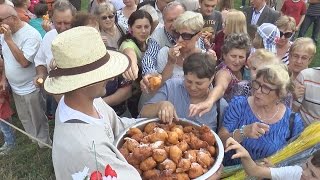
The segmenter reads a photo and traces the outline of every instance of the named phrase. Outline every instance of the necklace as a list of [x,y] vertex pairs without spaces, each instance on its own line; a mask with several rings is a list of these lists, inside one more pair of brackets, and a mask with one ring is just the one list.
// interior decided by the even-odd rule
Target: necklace
[[276,116],[280,109],[279,107],[280,107],[278,104],[277,109],[277,110],[272,117],[267,119],[263,119],[259,114],[257,111],[256,114],[261,121],[263,122],[268,121],[272,119]]

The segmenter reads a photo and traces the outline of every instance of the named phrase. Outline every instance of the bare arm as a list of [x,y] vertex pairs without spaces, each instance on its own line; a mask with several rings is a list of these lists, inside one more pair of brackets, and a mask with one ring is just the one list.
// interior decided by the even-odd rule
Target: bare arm
[[320,3],[320,0],[309,0],[310,5],[311,4],[315,4]]
[[301,26],[301,25],[305,18],[305,15],[302,15],[299,23],[297,26],[297,31]]
[[[171,78],[173,73],[174,65],[176,64],[172,63],[172,61],[168,59],[168,61],[164,69],[161,74],[162,76],[162,84],[167,80]],[[169,56],[168,58],[170,58]]]
[[28,67],[31,63],[31,62],[27,60],[24,56],[23,52],[19,49],[12,39],[7,39],[6,42],[10,50],[11,50],[12,54],[20,65],[24,68]]
[[146,118],[151,118],[158,117],[158,113],[160,109],[161,104],[165,101],[160,101],[160,102],[152,104],[147,104],[143,106],[140,112],[140,116]]
[[103,99],[108,105],[113,106],[117,105],[123,102],[129,98],[130,98],[132,94],[131,89],[132,91],[132,85],[130,85],[120,88],[113,94],[103,98]]
[[124,78],[130,80],[134,80],[138,78],[138,73],[139,69],[137,63],[137,58],[136,54],[134,50],[130,48],[127,48],[123,50],[123,53],[127,55],[127,57],[128,55],[131,61],[131,65],[129,69],[125,72],[123,74]]
[[229,73],[225,70],[219,70],[215,78],[215,86],[211,92],[210,90],[209,97],[206,99],[214,103],[221,98],[222,98],[225,93],[226,89],[227,89],[229,84],[231,80],[231,77]]

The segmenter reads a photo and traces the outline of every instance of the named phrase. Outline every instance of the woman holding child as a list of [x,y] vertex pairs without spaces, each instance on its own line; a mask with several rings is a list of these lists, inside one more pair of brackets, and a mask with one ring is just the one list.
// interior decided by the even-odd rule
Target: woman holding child
[[[223,127],[219,130],[219,135],[224,143],[229,137],[232,137],[243,145],[247,149],[254,160],[262,159],[274,153],[283,147],[289,139],[301,133],[304,127],[300,116],[296,114],[291,116],[291,109],[286,106],[279,100],[286,95],[290,88],[291,82],[286,66],[282,64],[272,64],[258,70],[256,75],[256,79],[252,81],[252,86],[253,92],[251,97],[237,97],[232,99],[227,110],[226,110],[223,122]],[[230,165],[239,164],[240,160],[231,160],[231,153],[226,153],[224,161],[225,165]]]

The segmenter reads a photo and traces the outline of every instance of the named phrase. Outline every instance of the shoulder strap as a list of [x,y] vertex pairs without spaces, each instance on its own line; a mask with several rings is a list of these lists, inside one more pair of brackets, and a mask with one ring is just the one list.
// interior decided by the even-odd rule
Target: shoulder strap
[[76,123],[89,124],[85,122],[77,119],[72,119],[65,122],[66,123]]

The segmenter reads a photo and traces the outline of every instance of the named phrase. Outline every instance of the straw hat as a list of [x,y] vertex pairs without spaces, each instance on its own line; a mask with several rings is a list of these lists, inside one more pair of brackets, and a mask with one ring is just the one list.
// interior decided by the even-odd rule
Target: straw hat
[[102,40],[99,32],[95,28],[83,26],[70,29],[58,35],[52,43],[52,51],[56,67],[56,68],[49,72],[49,77],[45,80],[44,87],[47,92],[53,94],[61,94],[75,90],[119,75],[125,71],[130,66],[128,56],[116,51],[107,50]]

